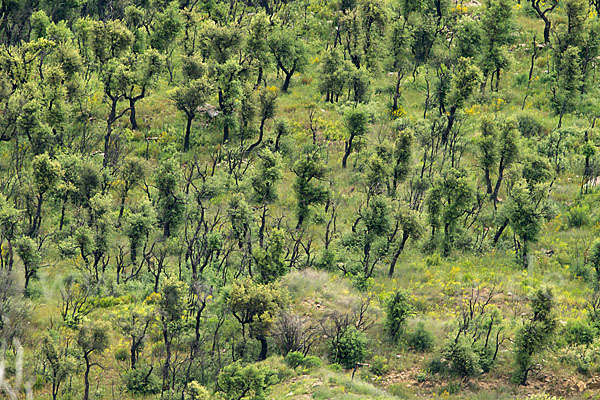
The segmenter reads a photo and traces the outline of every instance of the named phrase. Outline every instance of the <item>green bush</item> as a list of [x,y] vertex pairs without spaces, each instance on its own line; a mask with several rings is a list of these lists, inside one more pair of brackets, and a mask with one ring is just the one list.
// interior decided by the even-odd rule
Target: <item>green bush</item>
[[407,339],[409,347],[414,350],[420,352],[424,352],[429,351],[434,348],[435,341],[434,337],[432,333],[426,329],[423,322],[419,322],[417,326],[414,331],[410,332]]
[[303,363],[305,359],[304,355],[301,352],[295,351],[288,353],[285,358],[285,362],[290,368],[294,369],[303,364]]
[[123,377],[125,385],[128,391],[132,393],[144,395],[151,395],[160,393],[161,389],[161,381],[154,373],[150,373],[149,367],[138,367],[126,372]]
[[398,290],[389,297],[386,303],[386,319],[385,326],[388,334],[393,341],[398,342],[404,332],[407,318],[412,314],[412,307],[409,302],[409,296],[404,290]]
[[357,330],[354,326],[349,326],[343,333],[337,342],[331,343],[330,348],[330,355],[332,362],[338,363],[347,368],[354,368],[357,363],[364,362],[366,356],[367,346],[367,339],[364,333]]
[[590,223],[590,219],[589,214],[590,216],[589,208],[585,206],[573,206],[566,215],[567,223],[569,228],[580,228],[586,226]]
[[319,368],[322,366],[322,361],[319,357],[315,356],[308,356],[306,357],[305,357],[302,363],[303,367],[310,371],[311,370]]
[[188,383],[186,390],[187,395],[190,400],[210,400],[211,398],[210,392],[206,388],[195,381],[191,381],[193,382]]
[[369,371],[375,375],[380,376],[384,375],[388,372],[389,368],[388,361],[385,357],[377,356],[376,356],[371,360]]
[[443,351],[443,360],[445,363],[448,371],[452,374],[457,375],[462,377],[466,377],[478,375],[481,371],[481,367],[479,363],[479,355],[474,350],[467,339],[461,336],[457,342],[451,341],[445,347]]
[[565,326],[563,335],[567,344],[572,346],[577,345],[589,345],[593,343],[595,335],[595,330],[587,321],[579,320],[569,320]]
[[544,126],[534,117],[530,115],[526,114],[522,114],[517,117],[518,128],[523,136],[529,138],[533,137],[537,137],[543,134],[544,130]]

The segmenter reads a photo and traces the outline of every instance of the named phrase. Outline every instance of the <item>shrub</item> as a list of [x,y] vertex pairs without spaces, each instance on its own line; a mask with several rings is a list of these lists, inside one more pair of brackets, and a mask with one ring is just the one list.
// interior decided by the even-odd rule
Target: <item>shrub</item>
[[588,207],[584,206],[573,206],[566,215],[567,223],[570,228],[580,228],[589,224],[590,220],[590,213]]
[[297,368],[299,366],[304,363],[305,358],[304,356],[301,352],[295,351],[288,353],[285,358],[285,361],[288,366],[293,369]]
[[187,395],[190,400],[210,400],[211,398],[210,392],[206,388],[195,381],[191,381],[193,382],[188,383],[186,391]]
[[532,300],[532,306],[533,312],[530,318],[526,321],[518,332],[515,339],[515,358],[516,370],[514,374],[514,380],[522,385],[526,384],[528,374],[535,363],[533,357],[547,346],[553,337],[556,326],[556,319],[553,311],[554,305],[554,300],[552,292],[548,289],[544,290],[537,290]]
[[587,321],[579,320],[572,320],[568,321],[564,328],[564,337],[567,344],[572,346],[577,345],[590,345],[594,340],[595,334],[595,330]]
[[473,349],[468,341],[462,336],[456,342],[452,341],[447,344],[443,351],[443,359],[449,372],[462,377],[475,376],[481,372],[481,368],[479,362],[479,356]]
[[331,343],[330,350],[330,355],[333,362],[341,364],[344,368],[354,368],[357,363],[363,362],[366,356],[367,344],[367,339],[364,333],[359,331],[353,326],[349,326],[342,334],[340,338],[335,342]]
[[426,366],[426,371],[433,375],[434,374],[439,374],[447,372],[447,366],[445,362],[439,354],[437,354],[430,360],[429,360]]
[[122,361],[120,362],[126,361],[128,360],[130,355],[128,349],[127,349],[123,347],[119,347],[115,352],[115,354],[114,356],[117,361]]
[[302,365],[304,367],[309,371],[315,369],[319,368],[322,366],[322,362],[320,358],[316,356],[308,356],[304,358]]
[[412,308],[409,302],[409,296],[404,290],[398,290],[388,298],[386,305],[386,329],[391,339],[397,342],[401,337],[404,332],[407,318],[412,313]]
[[540,136],[544,131],[544,127],[537,119],[530,115],[522,114],[517,117],[518,128],[522,135],[527,138]]
[[408,346],[412,349],[419,352],[424,352],[429,351],[433,349],[435,340],[433,335],[430,331],[426,330],[425,326],[423,322],[419,322],[415,330],[409,333],[408,338]]
[[387,362],[388,360],[384,357],[379,356],[375,356],[372,360],[370,364],[370,372],[374,374],[374,375],[381,376],[386,374],[389,368],[389,366]]
[[161,381],[156,375],[150,372],[149,367],[138,367],[126,372],[123,377],[125,385],[128,391],[132,393],[144,395],[151,395],[160,393],[161,389]]

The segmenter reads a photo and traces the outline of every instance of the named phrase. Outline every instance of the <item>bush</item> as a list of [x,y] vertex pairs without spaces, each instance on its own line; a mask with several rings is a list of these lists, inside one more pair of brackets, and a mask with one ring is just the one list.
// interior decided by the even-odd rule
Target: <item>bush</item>
[[123,376],[124,382],[129,392],[144,395],[151,395],[160,393],[161,389],[161,380],[154,374],[149,372],[149,367],[141,367],[141,366],[126,372]]
[[544,131],[544,127],[537,119],[530,115],[522,114],[517,117],[518,128],[522,135],[523,136],[528,138],[540,136]]
[[337,342],[333,342],[330,347],[330,355],[333,362],[338,363],[347,369],[355,367],[357,363],[363,362],[366,356],[367,344],[367,339],[364,333],[359,331],[353,326],[349,326],[343,333]]
[[301,365],[304,361],[305,359],[304,355],[301,352],[295,351],[288,353],[285,358],[285,362],[290,368],[294,369]]
[[479,362],[479,356],[473,349],[470,344],[462,335],[457,342],[452,341],[447,344],[443,351],[443,360],[445,363],[448,371],[453,374],[463,377],[473,376],[477,375],[482,371]]
[[588,207],[584,206],[573,206],[566,215],[567,223],[570,228],[580,228],[589,224],[590,220],[589,214],[590,214]]
[[322,366],[322,362],[320,358],[316,356],[308,356],[304,358],[302,365],[304,367],[309,371],[315,369],[319,368]]
[[195,381],[191,381],[193,382],[188,383],[186,391],[187,395],[190,400],[210,400],[211,398],[210,392],[206,388]]
[[396,342],[399,340],[404,332],[407,318],[412,312],[412,308],[409,302],[409,296],[404,290],[398,290],[388,298],[386,305],[386,329],[390,337]]
[[374,374],[374,375],[381,376],[386,374],[389,369],[389,366],[387,362],[388,360],[384,357],[379,356],[375,356],[372,360],[370,364],[370,372]]
[[567,344],[572,346],[577,345],[589,345],[593,343],[595,335],[595,330],[588,322],[581,320],[572,320],[568,321],[564,328],[564,337]]
[[412,349],[419,352],[424,352],[429,351],[433,349],[435,340],[433,335],[430,331],[426,330],[423,322],[419,322],[415,330],[409,333],[408,338],[408,346]]

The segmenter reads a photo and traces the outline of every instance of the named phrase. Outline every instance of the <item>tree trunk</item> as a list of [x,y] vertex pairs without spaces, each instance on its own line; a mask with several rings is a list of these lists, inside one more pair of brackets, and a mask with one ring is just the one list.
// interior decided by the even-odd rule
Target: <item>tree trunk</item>
[[130,119],[131,129],[133,130],[137,130],[138,126],[136,118],[136,113],[135,104],[137,100],[134,98],[130,99],[129,98],[130,110]]
[[392,277],[394,273],[396,263],[404,248],[406,242],[409,237],[408,233],[404,231],[402,240],[397,250],[394,255],[389,267],[388,277]]
[[545,44],[549,44],[550,42],[550,35],[551,21],[547,18],[545,18],[544,21],[545,26],[544,27],[544,42]]
[[254,143],[248,148],[247,153],[249,153],[255,148],[258,146],[259,146],[263,139],[264,131],[264,127],[266,119],[262,117],[259,130],[259,137],[255,143]]
[[89,398],[89,374],[91,367],[89,360],[89,356],[86,354],[84,354],[84,359],[86,364],[86,368],[84,374],[84,393],[83,400],[88,400]]
[[345,149],[345,153],[342,160],[342,167],[345,168],[347,167],[347,160],[352,150],[352,146],[354,137],[352,134],[349,139],[346,143]]
[[191,127],[194,116],[194,114],[187,114],[187,120],[185,133],[184,144],[184,152],[188,152],[190,145],[190,141]]
[[43,194],[41,193],[39,194],[38,195],[38,202],[35,216],[33,220],[32,226],[29,232],[29,236],[33,238],[33,237],[37,236],[37,231],[38,231],[41,224],[41,213],[43,201]]
[[268,344],[266,338],[262,335],[257,337],[261,344],[261,350],[259,356],[259,361],[262,361],[266,359],[267,355],[268,348]]
[[292,68],[289,72],[285,73],[285,79],[282,88],[282,92],[287,92],[290,82],[291,78],[295,71],[294,72],[294,68]]
[[450,109],[450,111],[447,117],[447,126],[445,130],[443,131],[442,136],[442,144],[446,144],[454,123],[456,111],[457,108],[454,104]]
[[486,167],[484,173],[484,177],[486,184],[486,191],[488,195],[491,195],[493,192],[492,185],[489,168]]

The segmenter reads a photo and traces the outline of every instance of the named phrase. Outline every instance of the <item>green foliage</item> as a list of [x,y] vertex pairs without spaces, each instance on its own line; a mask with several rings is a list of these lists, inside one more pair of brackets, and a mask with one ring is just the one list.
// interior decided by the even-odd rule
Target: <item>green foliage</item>
[[407,336],[407,343],[410,348],[416,351],[420,352],[424,352],[432,350],[435,344],[435,339],[433,335],[430,331],[425,328],[425,324],[421,320],[417,325],[414,331],[409,332]]
[[412,307],[408,293],[402,290],[398,290],[391,294],[386,303],[386,329],[389,336],[394,342],[398,342],[402,337],[405,331],[406,323],[408,318],[412,313]]
[[568,321],[564,328],[564,338],[567,344],[571,346],[579,345],[583,345],[588,346],[592,344],[594,340],[597,333],[596,331],[586,320],[572,320]]
[[354,368],[359,363],[364,362],[367,354],[367,345],[368,341],[366,335],[362,332],[358,330],[353,326],[348,326],[343,332],[339,339],[335,343],[331,343],[329,349],[330,358],[332,362],[339,363],[345,368]]
[[155,374],[150,371],[150,367],[138,367],[138,368],[129,370],[123,375],[123,379],[128,391],[135,394],[146,395],[154,395],[160,393],[161,385],[161,381]]
[[380,376],[384,375],[388,372],[389,368],[388,361],[386,358],[380,356],[376,356],[371,360],[370,364],[369,371],[375,375]]
[[217,379],[217,391],[223,393],[223,397],[227,400],[235,400],[251,396],[250,398],[258,400],[265,399],[267,389],[276,382],[275,372],[267,366],[254,364],[243,366],[238,362],[233,363],[224,367]]
[[514,376],[515,380],[522,384],[526,383],[529,372],[533,366],[533,356],[545,349],[552,340],[557,324],[554,312],[554,298],[550,289],[538,289],[531,300],[532,314],[519,330],[516,336],[514,348],[516,370]]
[[450,373],[463,377],[468,377],[475,376],[481,373],[481,367],[479,363],[479,356],[472,347],[470,342],[463,336],[457,341],[451,341],[443,348],[443,362]]
[[206,388],[195,381],[191,381],[193,382],[188,383],[186,390],[187,394],[191,400],[210,400],[211,396],[210,392]]
[[294,369],[301,365],[305,361],[305,357],[302,353],[297,351],[292,351],[294,352],[289,352],[285,357],[285,362],[290,368]]

